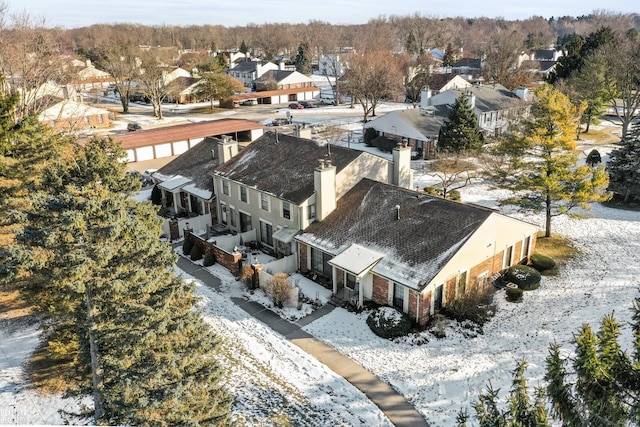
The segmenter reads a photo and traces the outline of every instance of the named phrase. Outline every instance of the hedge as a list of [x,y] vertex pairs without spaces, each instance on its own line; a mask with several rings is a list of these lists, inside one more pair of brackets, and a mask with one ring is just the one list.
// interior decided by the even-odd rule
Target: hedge
[[513,283],[523,290],[533,290],[538,288],[541,280],[541,274],[534,268],[524,265],[514,265],[507,270],[504,276],[504,280],[508,283]]

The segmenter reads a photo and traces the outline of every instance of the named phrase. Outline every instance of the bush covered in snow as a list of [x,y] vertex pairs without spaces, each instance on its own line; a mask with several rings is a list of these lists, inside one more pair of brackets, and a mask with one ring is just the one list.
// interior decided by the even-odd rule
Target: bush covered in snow
[[408,334],[412,327],[412,321],[406,315],[391,307],[386,306],[380,307],[372,311],[367,318],[367,324],[374,333],[380,337],[389,339],[404,336]]
[[517,287],[513,286],[507,286],[505,291],[506,293],[506,299],[511,302],[519,302],[522,298],[523,292],[525,292],[521,289]]
[[524,265],[515,265],[508,268],[504,276],[504,281],[516,284],[521,289],[527,291],[537,289],[540,285],[541,275],[535,268]]
[[556,265],[556,262],[552,258],[541,254],[535,253],[530,256],[530,265],[538,271],[540,272],[553,269]]

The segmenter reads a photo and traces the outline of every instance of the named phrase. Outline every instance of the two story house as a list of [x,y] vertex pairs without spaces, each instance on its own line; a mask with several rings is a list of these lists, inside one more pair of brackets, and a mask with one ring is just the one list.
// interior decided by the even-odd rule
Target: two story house
[[408,148],[403,156],[396,155],[394,163],[369,153],[338,146],[321,145],[314,141],[280,134],[276,132],[268,132],[213,171],[213,183],[217,201],[219,223],[232,231],[242,233],[252,230],[256,230],[257,238],[264,247],[269,248],[278,256],[287,256],[295,252],[296,247],[293,243],[293,236],[310,225],[313,221],[320,220],[334,210],[338,199],[363,178],[367,178],[410,187],[412,178]]

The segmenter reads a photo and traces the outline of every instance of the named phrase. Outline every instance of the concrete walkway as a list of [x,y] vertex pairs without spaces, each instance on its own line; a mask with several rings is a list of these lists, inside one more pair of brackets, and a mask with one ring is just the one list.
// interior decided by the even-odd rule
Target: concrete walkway
[[[396,427],[427,427],[428,423],[413,406],[390,386],[350,359],[307,333],[300,327],[305,326],[333,310],[334,306],[326,304],[318,310],[294,323],[283,319],[275,313],[256,302],[234,297],[232,301],[246,312],[285,337],[294,344],[340,375],[366,395],[373,403],[377,405]],[[207,270],[183,257],[179,257],[177,265],[182,270],[215,290],[219,291],[221,283],[219,278],[211,274]]]

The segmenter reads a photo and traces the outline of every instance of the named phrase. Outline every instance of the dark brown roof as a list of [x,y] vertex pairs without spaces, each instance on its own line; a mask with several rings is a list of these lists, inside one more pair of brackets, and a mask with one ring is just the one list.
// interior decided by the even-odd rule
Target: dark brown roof
[[455,77],[457,76],[457,74],[447,73],[438,73],[430,76],[428,80],[428,87],[434,91],[438,92],[448,83]]
[[424,286],[437,274],[459,249],[494,211],[487,208],[452,201],[364,178],[338,201],[337,208],[322,221],[313,223],[303,231],[300,239],[307,242],[322,242],[325,250],[348,247],[352,242],[385,254],[386,263],[409,266],[416,269],[416,275],[420,276],[420,283]]
[[180,141],[195,138],[203,138],[209,136],[217,136],[250,130],[263,129],[264,126],[256,122],[240,119],[222,119],[202,122],[184,124],[159,128],[144,130],[140,130],[123,134],[117,134],[109,135],[116,141],[121,142],[123,149],[129,149],[160,144]]
[[159,169],[158,173],[167,176],[179,175],[190,178],[198,188],[213,191],[211,175],[214,169],[218,166],[217,147],[219,139],[208,137],[194,146]]
[[314,194],[314,170],[317,166],[319,159],[330,159],[339,172],[346,166],[365,152],[337,146],[331,146],[329,151],[327,145],[320,145],[314,141],[280,134],[273,132],[267,132],[231,159],[216,169],[216,174],[255,188],[261,191],[269,193],[298,205]]

